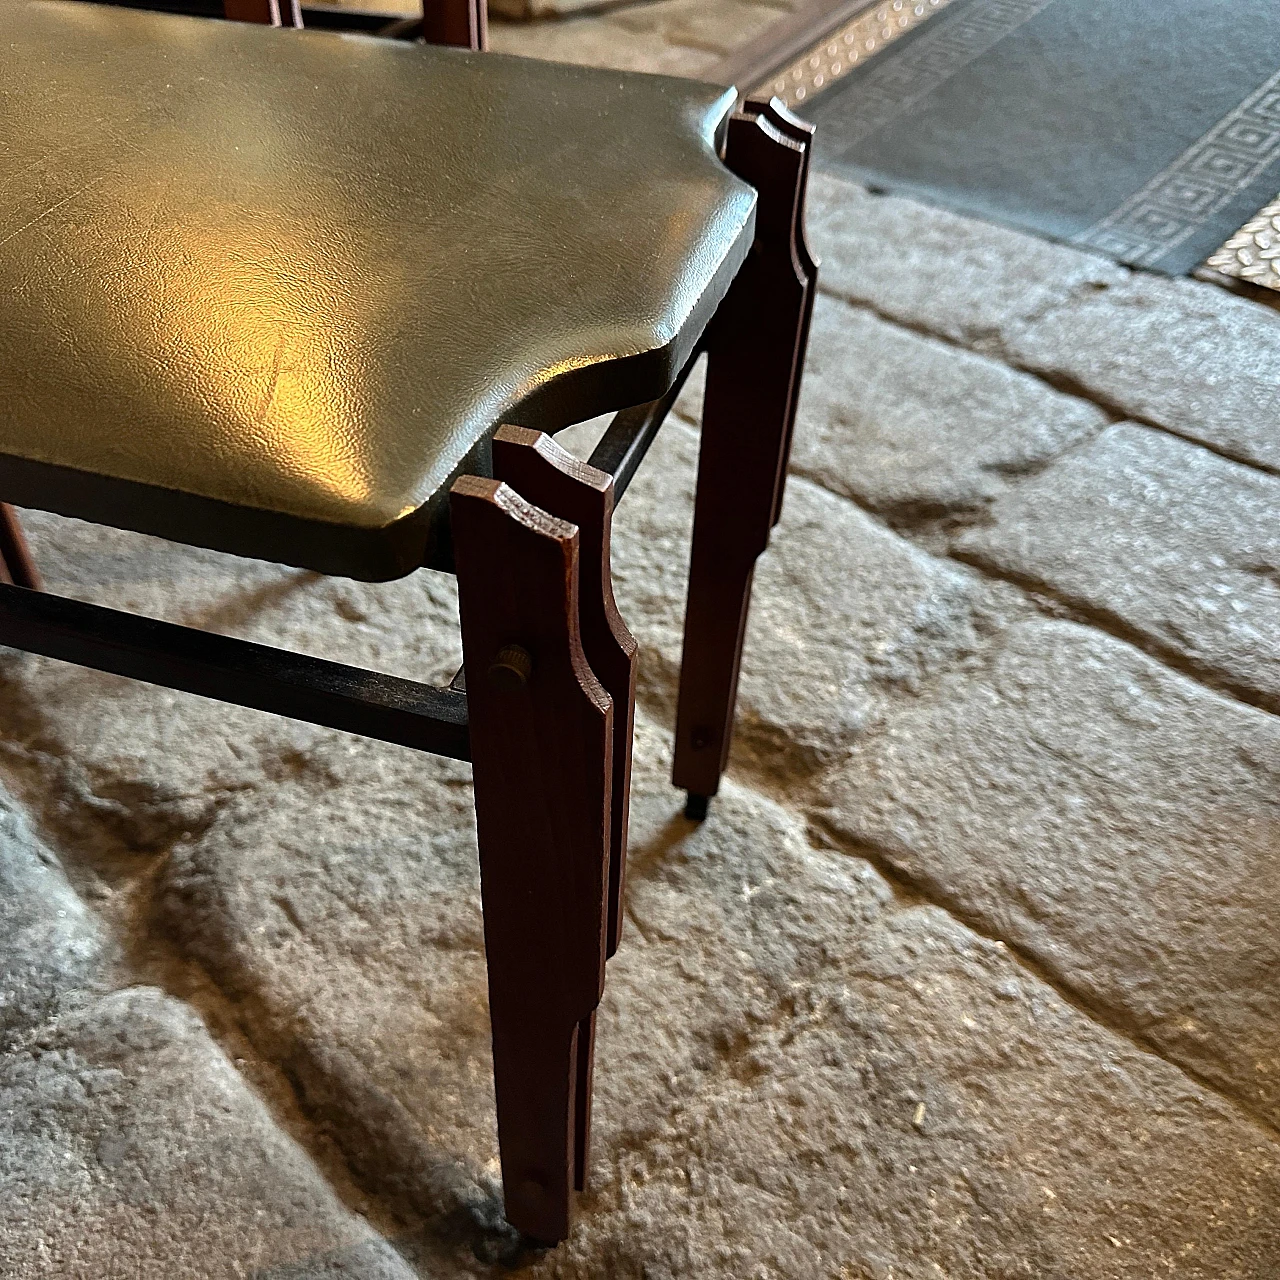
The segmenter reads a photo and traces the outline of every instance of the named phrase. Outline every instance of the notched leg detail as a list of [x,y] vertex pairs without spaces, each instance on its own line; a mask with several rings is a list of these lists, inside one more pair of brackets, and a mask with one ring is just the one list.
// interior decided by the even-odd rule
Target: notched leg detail
[[706,800],[715,795],[727,760],[754,567],[780,512],[817,270],[803,239],[804,198],[811,130],[773,102],[732,117],[727,137],[726,164],[759,192],[754,248],[711,325],[675,750],[673,781],[691,794],[686,813],[705,815]]
[[613,701],[592,673],[583,651],[578,624],[579,529],[533,505],[499,481],[463,476],[452,486],[451,503],[475,790],[499,1133],[507,1220],[533,1240],[552,1245],[569,1231],[574,1184],[580,1177],[579,1135],[584,1063],[578,1040],[585,1023],[588,1035],[603,988],[613,745]]
[[771,524],[776,526],[781,516],[786,470],[791,450],[799,399],[799,393],[817,289],[818,262],[811,252],[807,239],[805,216],[807,189],[815,126],[794,115],[778,97],[767,99],[748,99],[745,105],[746,112],[765,119],[784,137],[805,148],[797,185],[793,240],[795,272],[803,283],[802,315],[793,367],[781,473],[775,494],[774,509]]
[[[581,640],[588,664],[613,701],[613,751],[608,890],[606,902],[606,957],[615,954],[620,940],[623,909],[638,647],[615,606],[610,569],[610,534],[614,498],[612,477],[574,457],[543,432],[505,425],[496,433],[493,443],[493,473],[529,501],[578,526],[580,563],[578,609]],[[585,1190],[589,1151],[595,1021],[594,1014],[579,1024],[575,1143],[575,1189]]]
[[614,598],[610,566],[610,543],[614,496],[612,477],[574,457],[544,433],[514,426],[502,426],[493,440],[493,472],[529,501],[579,526],[579,614],[582,643],[589,666],[614,701],[614,735],[610,864],[607,935],[607,956],[615,954],[621,937],[625,877],[638,646],[621,617]]

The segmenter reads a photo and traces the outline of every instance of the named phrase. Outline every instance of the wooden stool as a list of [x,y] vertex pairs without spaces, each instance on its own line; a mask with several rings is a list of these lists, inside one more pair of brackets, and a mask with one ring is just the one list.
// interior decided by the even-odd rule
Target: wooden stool
[[[87,5],[1,0],[4,154],[0,159],[0,404],[0,498],[251,557],[377,582],[432,566],[458,575],[464,668],[442,689],[44,594],[11,506],[0,517],[0,644],[473,762],[500,1142],[507,1218],[538,1242],[562,1240],[586,1173],[595,1013],[620,933],[637,652],[613,601],[608,559],[611,516],[698,356],[709,355],[674,773],[692,816],[703,817],[726,763],[753,566],[778,518],[816,276],[801,233],[810,130],[776,103],[747,104],[714,86],[469,52]],[[620,408],[587,464],[569,456],[546,433]]]

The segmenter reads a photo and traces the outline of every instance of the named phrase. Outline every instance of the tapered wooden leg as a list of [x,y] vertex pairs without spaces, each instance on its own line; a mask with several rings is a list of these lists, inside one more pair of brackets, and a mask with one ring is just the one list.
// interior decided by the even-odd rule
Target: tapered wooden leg
[[530,503],[500,481],[464,476],[452,486],[451,507],[474,776],[499,1132],[507,1219],[537,1242],[556,1243],[568,1234],[578,1159],[579,1027],[591,1019],[603,991],[614,738],[612,701],[587,665],[578,628],[579,530]]
[[487,0],[423,0],[423,37],[426,43],[461,47],[479,51],[487,49]]
[[39,590],[43,588],[42,580],[32,557],[15,509],[9,504],[0,504],[0,579],[18,586]]
[[610,540],[614,498],[612,477],[579,460],[542,432],[506,425],[496,433],[493,443],[493,473],[531,502],[579,526],[580,554],[579,614],[582,642],[588,664],[614,703],[613,795],[607,937],[607,956],[616,953],[621,934],[628,824],[638,647],[616,607],[610,567]]
[[[578,526],[580,543],[579,614],[582,643],[589,666],[612,699],[614,721],[612,795],[606,935],[606,957],[615,954],[620,940],[625,873],[638,647],[619,614],[613,594],[610,567],[610,535],[613,504],[612,477],[580,461],[544,433],[506,425],[496,433],[493,443],[493,474],[533,503]],[[575,1187],[585,1189],[588,1163],[595,1015],[580,1024],[578,1038],[579,1068],[577,1073]]]
[[731,118],[725,163],[759,191],[756,238],[751,254],[717,314],[710,337],[683,658],[679,693],[673,781],[689,793],[688,816],[701,819],[727,762],[741,656],[755,563],[767,545],[781,502],[817,269],[803,244],[802,231],[810,129],[771,103],[767,112],[757,109]]
[[815,127],[791,113],[779,98],[769,99],[748,99],[744,108],[747,114],[762,117],[784,137],[804,147],[804,157],[799,178],[800,184],[794,243],[797,271],[804,284],[802,315],[794,361],[780,481],[776,488],[772,525],[776,526],[781,516],[785,482],[786,463],[789,458],[798,408],[799,393],[817,289],[818,262],[812,254],[807,241],[804,213],[804,205],[812,151],[811,145]]

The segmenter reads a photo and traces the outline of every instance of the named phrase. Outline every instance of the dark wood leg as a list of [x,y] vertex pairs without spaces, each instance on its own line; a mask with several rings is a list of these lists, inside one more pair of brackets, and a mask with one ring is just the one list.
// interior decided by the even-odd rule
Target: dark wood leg
[[426,43],[463,47],[479,51],[487,49],[487,0],[423,0],[422,35]]
[[577,1192],[586,1190],[589,1162],[596,1023],[596,1010],[591,1013],[577,1027],[575,1097],[574,1187]]
[[610,835],[613,728],[612,702],[586,662],[578,625],[579,530],[526,501],[501,481],[466,476],[452,486],[451,507],[474,774],[499,1132],[507,1219],[539,1243],[556,1243],[568,1234],[578,1160],[579,1076],[584,1064],[579,1045],[580,1025],[591,1020],[603,990]]
[[0,505],[0,579],[18,586],[39,590],[43,589],[43,583],[32,557],[15,509],[8,503]]
[[223,9],[225,19],[267,25],[301,28],[303,24],[298,0],[224,0]]
[[[582,643],[588,665],[612,698],[614,719],[612,793],[606,933],[606,957],[616,953],[621,933],[627,840],[638,647],[619,614],[613,594],[610,567],[610,537],[613,502],[613,478],[575,458],[543,432],[506,425],[496,433],[493,443],[493,474],[536,505],[578,526],[580,543],[579,615]],[[579,1068],[577,1073],[575,1187],[585,1189],[588,1163],[595,1015],[580,1024],[578,1036]]]
[[815,131],[814,126],[792,114],[777,97],[769,99],[749,99],[745,105],[747,113],[762,117],[775,127],[782,136],[804,147],[804,156],[799,179],[800,187],[795,234],[796,268],[804,283],[802,316],[793,368],[792,382],[780,482],[776,490],[772,525],[776,526],[780,519],[785,488],[786,463],[790,453],[798,407],[800,386],[817,288],[818,263],[811,253],[807,240],[804,213],[804,204],[812,149],[810,144]]
[[683,658],[679,693],[673,781],[689,793],[687,815],[701,820],[727,762],[754,567],[779,513],[817,271],[802,238],[810,127],[784,113],[780,103],[732,117],[729,128],[725,163],[760,193],[754,248],[716,317],[710,337]]
[[628,824],[638,646],[618,611],[613,591],[610,564],[611,523],[614,504],[612,477],[574,457],[543,432],[505,425],[494,435],[493,472],[529,501],[580,527],[579,613],[582,642],[588,665],[610,695],[614,706],[613,793],[607,938],[607,956],[615,954],[621,934]]

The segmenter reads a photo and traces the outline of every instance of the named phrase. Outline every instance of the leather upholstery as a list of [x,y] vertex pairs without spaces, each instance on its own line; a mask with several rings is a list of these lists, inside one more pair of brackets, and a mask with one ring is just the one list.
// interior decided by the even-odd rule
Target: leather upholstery
[[296,32],[75,3],[0,0],[0,499],[328,572],[378,579],[449,560],[437,517],[450,479],[462,469],[486,472],[488,439],[501,421],[549,429],[661,395],[683,364],[751,244],[755,194],[715,159],[715,138],[734,102],[732,91],[696,83],[319,32]]

